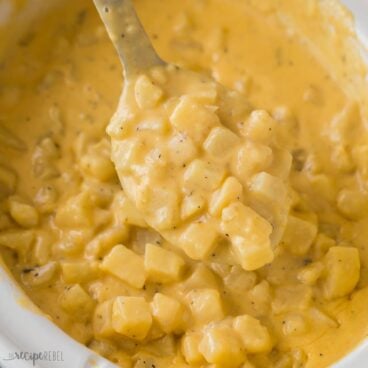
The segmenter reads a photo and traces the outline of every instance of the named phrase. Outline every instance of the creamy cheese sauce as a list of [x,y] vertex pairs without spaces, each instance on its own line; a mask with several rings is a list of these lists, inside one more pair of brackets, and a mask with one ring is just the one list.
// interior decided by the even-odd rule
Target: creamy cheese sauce
[[[288,17],[277,12],[272,2],[203,0],[174,1],[136,0],[137,11],[154,45],[164,60],[208,75],[233,92],[222,107],[211,83],[199,97],[184,88],[180,92],[194,98],[196,107],[206,115],[218,113],[228,129],[219,141],[249,142],[245,153],[271,151],[272,158],[250,175],[264,173],[279,178],[290,193],[290,211],[281,241],[259,264],[249,266],[228,250],[226,234],[216,247],[210,242],[219,225],[189,234],[195,247],[182,244],[180,236],[167,235],[167,229],[177,225],[175,221],[157,225],[157,209],[130,202],[130,191],[123,192],[112,161],[110,139],[105,131],[118,103],[122,82],[120,63],[91,2],[85,0],[59,8],[34,24],[2,60],[0,66],[0,249],[5,262],[32,300],[59,326],[74,338],[123,367],[158,367],[214,364],[229,367],[323,367],[331,364],[352,350],[367,335],[368,267],[367,233],[368,209],[367,182],[368,162],[363,89],[364,68],[351,56],[339,55],[339,60],[326,67],[327,59],[306,41],[305,35],[314,33],[307,26],[326,19],[312,0],[305,8],[314,18],[294,31]],[[207,153],[189,149],[189,155],[173,156],[174,176],[179,178],[190,165],[193,172],[213,174],[213,187],[200,188],[195,200],[180,201],[180,220],[197,219],[205,211],[216,213],[231,203],[236,211],[250,204],[261,227],[256,243],[265,242],[264,237],[274,219],[249,201],[248,180],[243,181],[246,159],[240,171],[218,177],[221,170],[210,170],[199,164],[219,147],[201,138]],[[237,124],[252,117],[258,126],[276,127],[277,144],[258,140],[257,135],[243,135]],[[177,109],[178,102],[157,99],[169,120],[153,126],[160,134]],[[349,27],[337,21],[331,37],[341,40]],[[117,169],[121,182],[127,181],[134,162],[122,161],[128,171]],[[288,1],[279,9],[290,10],[297,20],[297,1]],[[148,77],[167,94],[167,86],[157,73]],[[184,108],[184,128],[190,130],[195,125]],[[122,121],[115,118],[108,129],[115,145],[118,141],[111,128]],[[357,74],[344,75],[342,64],[354,67]],[[141,102],[143,108],[155,91],[151,89]],[[275,210],[289,209],[286,198]],[[163,183],[157,174],[154,189]],[[232,164],[219,160],[216,168]],[[182,143],[171,136],[172,147]],[[151,131],[152,119],[142,127]],[[159,141],[161,149],[169,146],[166,141]],[[128,139],[138,139],[141,135],[132,133]],[[314,35],[322,50],[323,41]],[[292,156],[291,168],[286,164]]]

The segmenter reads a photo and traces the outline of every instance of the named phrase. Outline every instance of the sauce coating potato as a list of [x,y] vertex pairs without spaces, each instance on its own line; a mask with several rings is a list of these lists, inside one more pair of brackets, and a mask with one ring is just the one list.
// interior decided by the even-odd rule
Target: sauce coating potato
[[0,254],[26,293],[61,328],[74,338],[122,367],[143,368],[216,366],[234,368],[327,367],[353,349],[367,334],[368,268],[368,197],[367,193],[368,149],[366,98],[362,90],[365,68],[344,41],[347,34],[351,45],[356,46],[344,10],[332,2],[304,1],[244,0],[137,0],[134,5],[158,53],[169,62],[200,73],[180,72],[175,68],[150,70],[137,77],[119,103],[121,108],[110,122],[122,89],[120,63],[90,0],[64,3],[33,24],[12,50],[0,58]]

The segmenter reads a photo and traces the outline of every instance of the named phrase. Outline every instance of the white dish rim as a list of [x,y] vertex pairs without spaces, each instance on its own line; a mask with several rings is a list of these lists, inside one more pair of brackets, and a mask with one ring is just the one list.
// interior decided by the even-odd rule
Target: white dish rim
[[[117,366],[96,354],[70,337],[58,328],[41,313],[35,313],[31,308],[25,307],[24,302],[29,299],[4,268],[0,259],[0,367],[11,368],[28,368],[32,367],[47,368],[116,368]],[[352,12],[356,19],[358,35],[362,42],[368,47],[368,23],[363,18],[368,16],[368,3],[363,0],[341,0]],[[349,354],[333,365],[334,368],[366,368],[368,359],[368,339],[365,339]],[[61,351],[63,360],[51,362],[46,360],[38,360],[35,365],[31,360],[6,360],[12,356],[8,354],[20,351],[28,352]],[[37,336],[33,336],[33,331],[37,331]],[[366,56],[368,61],[368,51]]]

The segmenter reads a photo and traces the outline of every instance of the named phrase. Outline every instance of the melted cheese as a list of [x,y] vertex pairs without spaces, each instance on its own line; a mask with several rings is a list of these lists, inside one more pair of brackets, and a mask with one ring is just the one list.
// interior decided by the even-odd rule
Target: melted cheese
[[[271,175],[277,173],[290,188],[290,212],[281,241],[274,249],[273,261],[262,268],[238,265],[227,245],[226,234],[215,249],[210,245],[216,224],[208,230],[193,229],[186,236],[210,250],[202,258],[182,249],[174,236],[167,236],[150,217],[145,206],[135,206],[129,191],[123,192],[110,157],[111,145],[105,130],[117,106],[122,86],[121,68],[112,46],[91,2],[84,0],[49,12],[47,17],[37,20],[12,48],[2,56],[0,74],[0,248],[4,261],[35,304],[68,334],[123,367],[217,364],[232,367],[275,367],[304,366],[310,368],[328,366],[350,352],[365,336],[368,316],[366,312],[368,255],[366,248],[368,203],[367,188],[367,137],[365,132],[367,91],[364,83],[365,69],[357,54],[350,20],[341,7],[332,2],[274,1],[207,0],[169,1],[144,0],[136,1],[137,10],[159,54],[169,62],[209,74],[228,89],[236,91],[222,108],[221,117],[235,133],[222,135],[235,142],[241,135],[231,117],[248,117],[251,110],[266,117],[279,128],[277,148],[271,145],[272,164],[257,171]],[[247,195],[248,181],[233,173],[219,189],[214,185],[210,192],[200,188],[194,199],[182,201],[180,216],[197,217],[197,209],[217,214],[243,184]],[[211,173],[216,181],[219,170],[204,170],[198,150],[188,148],[190,156],[174,155],[174,181],[181,191],[179,164],[193,165],[191,173]],[[227,218],[243,214],[238,203],[227,211]],[[216,105],[209,92],[198,104]],[[285,167],[289,153],[293,157],[290,175]],[[129,175],[118,169],[120,180],[129,182]],[[172,113],[178,105],[166,103],[165,111]],[[243,154],[255,152],[253,139]],[[158,174],[155,189],[163,184]],[[193,121],[185,115],[188,130]],[[265,216],[259,207],[251,205],[260,215]],[[181,144],[173,139],[172,148]],[[194,175],[197,190],[199,178]],[[129,140],[140,136],[132,133]]]

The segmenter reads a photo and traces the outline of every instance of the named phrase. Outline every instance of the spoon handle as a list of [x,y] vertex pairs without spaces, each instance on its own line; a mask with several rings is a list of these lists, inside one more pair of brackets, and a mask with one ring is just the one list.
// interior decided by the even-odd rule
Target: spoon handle
[[152,67],[158,65],[163,65],[164,63],[157,54],[152,45],[138,18],[133,5],[132,0],[93,0],[101,18],[103,21],[110,37],[117,51],[125,71],[125,77],[128,78]]

